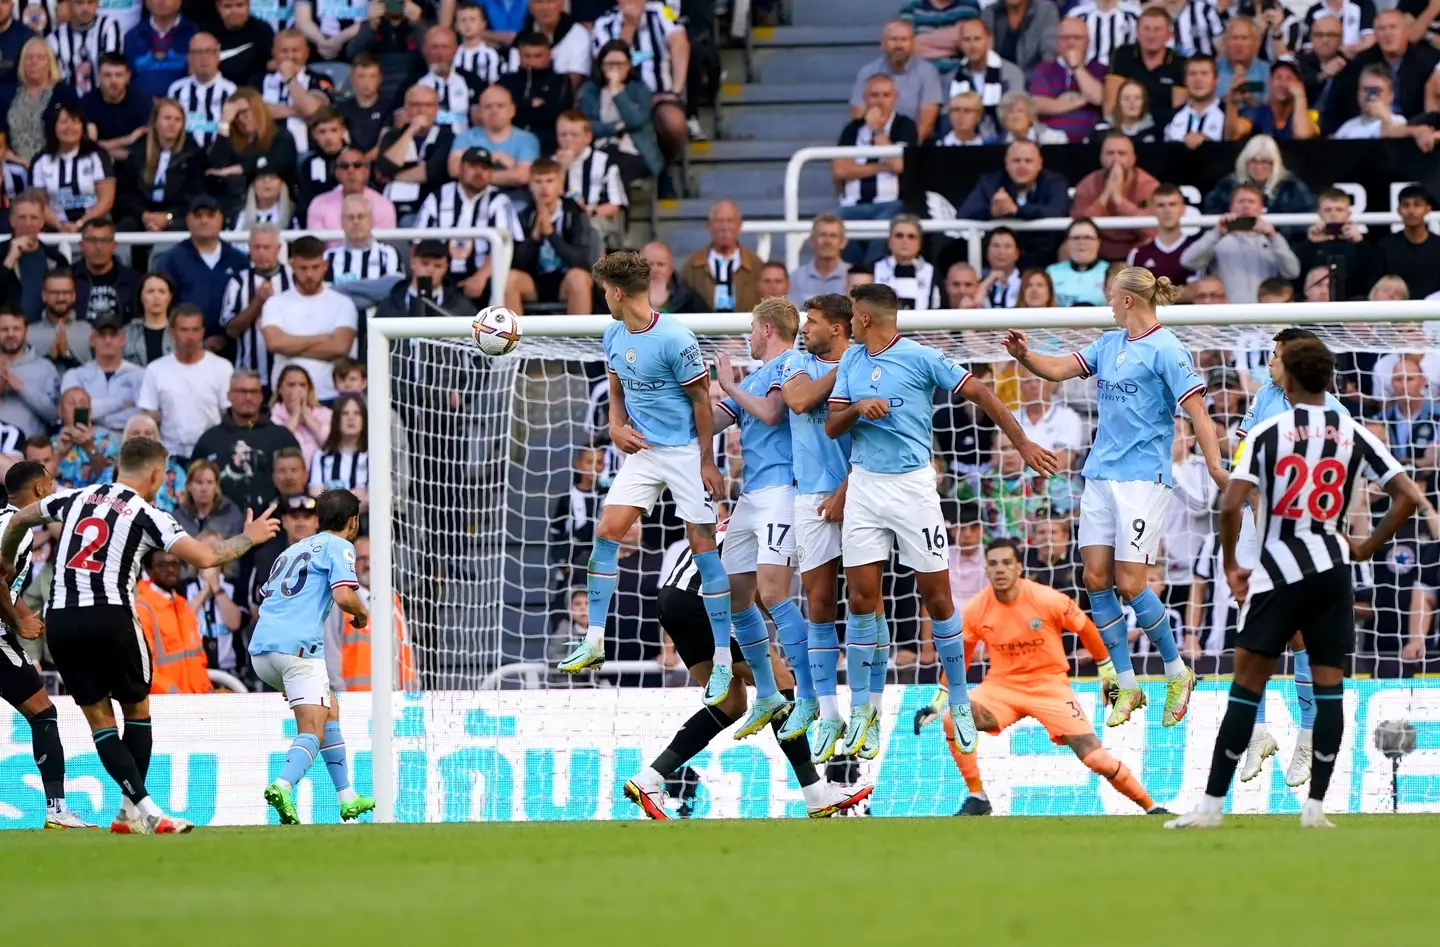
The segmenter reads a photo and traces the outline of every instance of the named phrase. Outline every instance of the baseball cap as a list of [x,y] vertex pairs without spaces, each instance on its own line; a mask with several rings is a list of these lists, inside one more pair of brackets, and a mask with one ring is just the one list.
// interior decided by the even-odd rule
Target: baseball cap
[[193,197],[189,200],[187,207],[187,213],[193,213],[203,210],[219,211],[219,205],[215,198],[206,194],[201,194]]
[[1396,198],[1396,205],[1407,199],[1415,198],[1422,199],[1428,203],[1432,208],[1436,206],[1435,200],[1422,184],[1410,184],[1400,190]]
[[463,152],[462,157],[462,164],[482,164],[488,167],[493,167],[494,163],[492,155],[490,151],[482,147],[470,147]]
[[1292,57],[1286,56],[1278,57],[1271,67],[1271,71],[1272,75],[1276,70],[1283,68],[1289,71],[1298,79],[1304,80],[1298,62]]
[[443,258],[448,257],[448,251],[445,242],[434,239],[425,239],[417,242],[414,248],[415,255],[422,258]]
[[304,493],[287,497],[282,502],[281,507],[284,514],[295,512],[316,514],[316,499]]
[[117,314],[112,313],[108,313],[94,320],[91,328],[95,331],[108,330],[123,331],[123,325]]

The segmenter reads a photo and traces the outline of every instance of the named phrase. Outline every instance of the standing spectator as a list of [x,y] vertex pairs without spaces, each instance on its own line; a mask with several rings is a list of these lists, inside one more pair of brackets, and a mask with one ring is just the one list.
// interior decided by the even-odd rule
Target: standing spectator
[[249,232],[249,265],[230,278],[226,288],[221,319],[221,324],[228,338],[237,342],[236,367],[257,372],[264,381],[266,389],[274,375],[273,357],[267,348],[258,323],[263,306],[273,297],[290,289],[293,284],[293,274],[289,267],[280,263],[280,229],[272,224],[260,224]]
[[1278,276],[1292,280],[1300,276],[1300,263],[1286,240],[1263,215],[1265,208],[1263,194],[1255,185],[1241,185],[1232,192],[1229,212],[1222,217],[1217,227],[1205,233],[1181,254],[1181,264],[1195,270],[1206,266],[1223,282],[1227,296],[1232,303],[1253,303],[1257,301],[1257,287],[1266,279]]
[[241,368],[233,372],[228,393],[229,407],[219,424],[207,430],[196,443],[193,458],[211,460],[220,467],[220,486],[225,495],[241,509],[261,510],[276,499],[273,473],[277,454],[283,450],[292,450],[303,467],[297,440],[288,429],[274,423],[263,408],[264,400],[261,381],[253,371]]
[[988,232],[984,250],[987,272],[979,287],[979,292],[983,308],[1013,308],[1018,304],[1021,286],[1021,277],[1018,265],[1020,254],[1018,239],[1015,233],[1008,227],[998,227]]
[[138,318],[124,325],[123,359],[142,367],[174,351],[174,340],[170,328],[170,313],[175,304],[174,288],[169,278],[158,272],[146,273],[140,280],[137,295]]
[[1237,185],[1247,184],[1260,188],[1266,211],[1277,214],[1310,212],[1316,209],[1315,199],[1308,187],[1285,167],[1277,143],[1269,135],[1255,135],[1243,147],[1236,159],[1234,172],[1226,175],[1206,194],[1201,206],[1204,214],[1223,214],[1229,209],[1232,192]]
[[240,88],[223,108],[218,138],[209,150],[206,174],[210,190],[216,192],[219,202],[218,207],[231,217],[243,206],[249,186],[263,169],[276,169],[287,182],[292,179],[297,160],[296,142],[283,124],[272,120],[267,105],[259,93],[249,88]]
[[1403,226],[1403,231],[1386,236],[1379,244],[1382,261],[1381,269],[1384,273],[1396,275],[1403,279],[1410,291],[1410,298],[1423,299],[1440,290],[1440,238],[1429,230],[1425,219],[1434,209],[1433,199],[1421,185],[1405,186],[1398,194],[1397,207]]
[[1084,217],[1076,217],[1066,231],[1061,260],[1047,267],[1056,294],[1057,304],[1061,307],[1086,304],[1096,306],[1106,305],[1104,286],[1106,263],[1100,257],[1100,231],[1093,221]]
[[[888,220],[903,210],[898,178],[903,170],[903,156],[891,158],[839,158],[832,160],[832,176],[841,193],[839,214],[843,220]],[[883,74],[875,74],[868,79],[865,87],[866,109],[861,117],[853,119],[841,133],[838,144],[842,146],[865,146],[918,145],[920,137],[914,122],[896,111],[896,87],[893,79]],[[852,247],[851,262],[873,261],[880,253],[875,241],[857,241]]]
[[660,174],[664,164],[651,116],[649,90],[634,73],[625,44],[617,41],[606,44],[595,56],[595,75],[580,88],[575,107],[588,121],[595,138],[594,147],[608,151],[621,166],[626,183]]
[[435,90],[439,104],[437,123],[450,128],[457,137],[480,120],[478,102],[485,85],[472,73],[456,69],[455,65],[458,46],[454,32],[446,26],[431,26],[426,32],[423,45],[425,60],[430,69],[420,78],[419,83]]
[[99,0],[68,0],[68,21],[58,25],[50,34],[48,40],[59,61],[63,81],[70,83],[82,98],[97,86],[100,57],[106,54],[123,52],[123,33],[118,21],[107,15],[98,14]]
[[1085,58],[1109,66],[1115,51],[1136,42],[1140,6],[1132,0],[1087,0],[1072,7],[1068,16],[1080,22],[1086,28],[1087,40]]
[[138,410],[137,404],[144,373],[140,366],[123,360],[124,334],[116,317],[112,314],[97,319],[90,328],[89,347],[93,350],[94,358],[64,373],[60,386],[62,391],[77,388],[84,390],[89,398],[93,428],[98,435],[121,432],[125,424]]
[[1426,42],[1414,42],[1409,37],[1405,14],[1393,9],[1378,14],[1374,21],[1375,45],[1356,54],[1338,78],[1325,102],[1321,115],[1321,129],[1331,134],[1359,112],[1359,87],[1364,85],[1367,66],[1380,66],[1391,79],[1394,95],[1393,110],[1397,115],[1412,118],[1426,111],[1427,97],[1440,96],[1440,51]]
[[207,149],[219,135],[219,125],[225,104],[237,90],[238,85],[221,74],[220,46],[217,39],[208,33],[200,32],[192,38],[188,52],[189,74],[178,79],[169,86],[166,97],[179,103],[184,112],[186,130],[200,149]]
[[193,537],[207,531],[213,532],[225,537],[236,535],[243,528],[244,514],[239,506],[220,490],[220,470],[214,461],[202,458],[191,462],[187,467],[185,487],[174,515],[177,521]]
[[348,134],[350,144],[361,151],[372,163],[378,155],[378,145],[382,132],[390,123],[391,115],[381,96],[382,73],[377,59],[369,53],[362,53],[353,61],[349,78],[350,95],[340,100],[335,107]]
[[89,122],[89,135],[116,161],[125,158],[131,146],[146,135],[151,120],[152,100],[148,94],[132,86],[130,65],[121,54],[111,53],[100,56],[97,86],[81,99],[81,104]]
[[643,0],[617,0],[616,8],[595,20],[592,32],[592,45],[598,55],[611,40],[622,40],[631,49],[632,62],[638,65],[641,79],[652,93],[652,118],[661,149],[669,164],[678,158],[681,149],[685,147],[688,135],[686,117],[679,104],[679,98],[684,95],[690,60],[690,43],[685,30],[676,28],[665,12]]
[[[313,0],[297,0],[294,4],[294,26],[292,31],[308,46],[313,44],[321,59],[327,61],[339,59],[348,44],[357,39],[367,18],[365,14],[374,7],[361,4],[330,4]],[[276,45],[280,45],[282,33],[291,31],[277,30]],[[419,4],[414,4],[415,8],[414,19],[421,15]],[[279,60],[280,54],[277,48],[275,58]]]
[[319,402],[309,372],[299,364],[292,364],[280,369],[270,403],[270,419],[289,431],[298,441],[308,470],[311,459],[330,436],[333,414],[332,410]]
[[980,96],[973,92],[965,91],[952,97],[947,107],[949,130],[937,140],[931,139],[934,144],[943,147],[969,147],[989,144],[980,132],[980,125],[985,116],[985,110]]
[[379,243],[373,236],[374,220],[370,204],[361,196],[347,197],[342,207],[341,227],[345,235],[344,241],[326,249],[325,256],[328,265],[327,280],[335,285],[342,285],[351,281],[377,279],[400,274],[401,266],[398,253],[392,245]]
[[519,67],[501,78],[500,84],[509,90],[516,105],[516,126],[536,136],[540,146],[540,155],[552,155],[556,148],[556,121],[574,105],[574,90],[569,76],[563,76],[553,68],[551,46],[544,36],[538,33],[524,33],[517,39],[515,48]]
[[6,97],[13,91],[17,78],[17,65],[20,61],[22,48],[29,39],[35,36],[34,31],[14,17],[14,0],[0,0],[0,97]]
[[[205,157],[186,130],[183,109],[172,99],[157,99],[154,104],[147,134],[130,148],[127,158],[117,167],[116,215],[123,230],[156,233],[179,228],[184,222],[189,201],[204,191],[204,173]],[[141,267],[149,257],[148,252],[135,261]]]
[[492,167],[492,184],[505,191],[513,202],[525,203],[528,199],[528,187],[532,165],[541,155],[538,139],[532,134],[514,126],[515,106],[509,90],[499,85],[492,85],[485,90],[480,99],[481,124],[454,138],[447,167],[452,177],[459,177],[461,157],[468,149],[482,149],[489,153]]
[[915,49],[917,54],[932,63],[941,75],[951,73],[958,67],[960,60],[959,25],[964,20],[979,17],[981,5],[973,0],[908,0],[899,16],[913,25],[915,33]]
[[223,221],[216,200],[206,194],[191,198],[187,209],[186,224],[190,236],[163,253],[153,265],[155,271],[167,277],[175,288],[176,303],[196,306],[205,318],[205,333],[207,340],[223,335],[220,320],[226,284],[231,277],[245,268],[247,262],[244,254],[219,238]]
[[1269,65],[1259,57],[1261,32],[1254,20],[1247,16],[1236,16],[1228,21],[1225,32],[1224,55],[1216,56],[1217,92],[1220,96],[1227,96],[1237,82],[1249,87],[1243,90],[1255,100],[1262,100],[1268,96]]
[[306,223],[310,230],[329,230],[340,229],[343,203],[347,197],[361,197],[370,207],[375,226],[384,229],[394,229],[397,225],[397,209],[394,203],[382,193],[368,186],[370,163],[359,149],[351,147],[341,151],[335,165],[337,187],[316,196],[309,206]]
[[321,109],[329,105],[333,87],[331,81],[325,76],[308,68],[309,45],[299,30],[282,30],[276,35],[273,47],[275,69],[262,78],[260,91],[272,121],[283,124],[293,140],[297,154],[309,150],[307,121]]
[[1015,64],[1004,59],[994,49],[990,31],[983,20],[977,19],[961,23],[961,49],[965,56],[958,70],[950,80],[948,94],[950,98],[963,92],[973,92],[981,97],[984,114],[980,127],[981,132],[988,140],[999,136],[1000,130],[998,110],[1002,96],[1009,91],[1023,91],[1025,87],[1024,73]]
[[[1100,152],[1100,168],[1086,175],[1076,185],[1070,211],[1071,217],[1148,216],[1151,198],[1160,184],[1154,177],[1136,165],[1135,147],[1130,138],[1121,131],[1111,131],[1103,137]],[[1147,230],[1108,230],[1102,231],[1100,254],[1104,260],[1124,260],[1133,249],[1151,238],[1154,232]]]
[[42,232],[48,201],[44,191],[26,190],[12,200],[9,217],[11,233],[8,240],[0,236],[0,251],[3,255],[3,270],[0,274],[0,283],[4,288],[0,300],[18,298],[21,310],[27,318],[38,319],[42,310],[41,290],[44,274],[55,265],[65,265],[65,259],[52,245],[40,243],[38,236]]
[[328,489],[348,489],[360,499],[362,512],[368,510],[368,433],[367,414],[364,396],[352,394],[338,396],[332,413],[330,429],[320,451],[312,455],[309,472],[309,489],[315,496]]
[[1243,87],[1233,86],[1226,98],[1226,136],[1228,140],[1243,140],[1256,133],[1270,135],[1278,140],[1304,140],[1317,137],[1320,132],[1311,118],[1309,105],[1299,69],[1294,60],[1287,57],[1277,60],[1271,67],[1269,101],[1242,108]]
[[940,105],[943,100],[940,74],[932,64],[915,55],[915,27],[903,20],[893,20],[885,24],[881,40],[882,55],[860,69],[851,96],[851,120],[862,118],[872,107],[868,99],[868,85],[871,76],[886,75],[894,81],[894,111],[915,123],[920,141],[928,139],[937,122]]
[[902,213],[891,222],[888,243],[889,255],[876,261],[874,265],[874,282],[889,286],[895,292],[901,310],[925,310],[941,308],[940,282],[936,280],[934,267],[921,256],[922,234],[919,219],[912,215]]
[[57,418],[56,401],[59,394],[59,375],[54,365],[28,343],[28,325],[24,315],[12,309],[0,309],[0,421],[19,429],[25,437],[44,433]]
[[1132,249],[1126,257],[1127,264],[1147,267],[1157,278],[1164,276],[1177,286],[1183,286],[1194,276],[1194,270],[1180,263],[1185,250],[1197,239],[1199,235],[1187,236],[1180,227],[1186,205],[1179,188],[1172,184],[1162,184],[1151,193],[1150,212],[1156,217],[1158,226],[1150,240]]
[[115,182],[113,166],[108,155],[86,137],[84,117],[78,104],[60,105],[50,117],[44,150],[35,157],[31,165],[30,179],[32,187],[44,190],[50,198],[45,215],[47,226],[65,233],[78,233],[89,220],[109,217],[115,202]]
[[1428,126],[1419,124],[1410,127],[1405,116],[1394,112],[1394,83],[1385,66],[1373,65],[1363,69],[1358,91],[1360,106],[1360,113],[1341,124],[1331,135],[1335,139],[1373,140],[1383,138],[1414,138],[1423,151],[1433,150],[1436,131]]
[[254,16],[249,0],[216,0],[217,15],[207,26],[219,45],[221,74],[236,86],[254,86],[260,81],[272,56],[275,25]]
[[[565,77],[574,90],[590,75],[592,67],[592,53],[590,32],[566,12],[564,0],[529,0],[528,12],[520,25],[515,46],[511,48],[508,68],[511,73],[521,69],[520,37],[531,32],[542,37],[550,48],[554,70]],[[457,9],[457,24],[460,15]]]
[[1034,98],[1038,114],[1052,128],[1064,132],[1072,143],[1083,141],[1093,130],[1102,117],[1100,108],[1104,100],[1105,63],[1093,58],[1087,59],[1088,32],[1084,21],[1073,15],[1060,21],[1056,29],[1056,52],[1054,58],[1040,64],[1031,73],[1027,89]]
[[[516,210],[506,195],[492,183],[492,155],[478,146],[462,153],[459,179],[445,184],[425,200],[416,221],[418,228],[490,227],[509,231],[517,244],[524,239]],[[449,240],[450,274],[460,292],[473,301],[489,299],[493,266],[489,240]],[[509,280],[506,286],[506,305],[517,313],[522,307],[517,281]]]
[[1055,3],[1051,0],[1002,0],[982,10],[980,19],[985,24],[993,38],[993,46],[1002,60],[1015,64],[1022,72],[1029,73],[1045,61],[1054,57],[1057,46],[1056,35],[1060,17]]
[[1157,126],[1166,127],[1175,112],[1185,100],[1185,57],[1167,46],[1172,34],[1170,16],[1161,6],[1149,6],[1142,11],[1136,25],[1136,43],[1114,51],[1106,79],[1104,113],[1114,114],[1116,100],[1121,86],[1127,80],[1139,81],[1145,88],[1151,113]]
[[372,7],[370,18],[365,21],[356,37],[347,44],[346,53],[357,64],[365,57],[371,57],[376,68],[377,100],[386,111],[396,102],[404,100],[406,91],[426,72],[426,66],[422,52],[422,40],[425,26],[417,7]]
[[533,202],[520,214],[519,225],[524,238],[515,249],[514,268],[510,274],[522,299],[550,303],[563,302],[569,315],[591,313],[593,284],[589,272],[590,265],[599,257],[585,211],[575,201],[563,196],[563,178],[559,165],[551,159],[541,159],[533,165],[530,187]]
[[[1013,218],[1029,220],[1066,216],[1069,205],[1068,184],[1062,175],[1044,169],[1039,146],[1029,141],[1020,141],[1008,145],[1005,155],[1005,171],[983,174],[956,213],[959,219],[986,220]],[[1022,266],[1045,265],[1054,260],[1055,236],[1039,232],[1026,235],[1022,243]]]
[[438,190],[447,181],[447,160],[455,137],[449,128],[436,123],[438,100],[433,89],[417,85],[407,88],[400,126],[385,132],[381,137],[375,170],[377,182],[385,185],[384,195],[393,202],[401,225],[408,226],[428,195]]
[[1217,95],[1215,60],[1198,54],[1188,61],[1185,68],[1186,101],[1165,128],[1164,140],[1168,142],[1184,143],[1186,147],[1193,150],[1208,142],[1223,141],[1225,136],[1225,110]]
[[702,300],[676,277],[673,258],[667,246],[657,241],[646,244],[642,249],[642,254],[651,264],[649,295],[652,309],[663,314],[707,312],[708,308]]
[[125,35],[124,53],[130,64],[136,86],[152,97],[164,97],[172,84],[185,75],[188,47],[197,30],[196,25],[180,13],[181,0],[145,0],[145,7],[150,13]]
[[[325,284],[326,263],[323,243],[314,237],[302,237],[289,244],[289,263],[295,279],[291,288],[274,296],[264,303],[259,323],[266,347],[274,356],[275,371],[283,373],[286,366],[294,364],[306,369],[320,401],[329,402],[335,398],[330,362],[351,354],[358,323],[356,308],[351,300]],[[281,375],[277,373],[274,383],[278,392]]]
[[133,318],[139,276],[135,271],[115,261],[115,226],[109,219],[99,218],[88,221],[82,229],[80,248],[82,259],[75,272],[77,298],[76,309],[79,318],[93,322],[112,315],[120,326]]
[[1352,221],[1352,200],[1349,194],[1337,188],[1325,188],[1318,196],[1318,219],[1307,231],[1305,241],[1298,247],[1297,254],[1304,271],[1321,265],[1335,274],[1337,284],[1330,289],[1336,301],[1351,299],[1364,293],[1377,276],[1374,245],[1366,241],[1357,224]]
[[28,166],[45,146],[47,134],[56,111],[63,106],[74,106],[79,101],[72,87],[61,81],[59,68],[53,52],[43,38],[32,36],[21,49],[18,64],[19,85],[0,89],[0,114],[4,117],[9,153]]
[[679,278],[704,301],[709,302],[715,312],[750,312],[759,302],[758,281],[763,262],[753,252],[738,243],[742,222],[739,207],[730,200],[721,200],[712,205],[707,220],[710,244],[691,255],[680,269]]
[[226,396],[233,367],[230,362],[204,349],[205,317],[199,308],[191,304],[176,305],[170,316],[170,331],[174,340],[174,352],[147,364],[137,406],[152,416],[159,424],[161,439],[173,457],[188,459],[198,438],[204,431],[218,423],[226,403]]
[[92,356],[89,343],[90,325],[78,319],[75,309],[76,294],[74,276],[68,268],[56,268],[46,274],[42,287],[44,311],[41,319],[29,327],[29,342],[35,350],[53,363],[59,372],[65,372],[89,361]]
[[846,242],[844,220],[837,214],[825,211],[814,218],[809,242],[812,254],[811,259],[797,267],[789,276],[791,288],[788,298],[798,307],[803,307],[806,299],[829,293],[844,295],[846,291],[846,277],[849,267],[841,258]]
[[52,442],[59,482],[65,489],[74,489],[99,483],[105,472],[117,459],[120,445],[118,436],[112,438],[107,432],[97,430],[92,424],[92,420],[77,421],[76,414],[77,409],[90,414],[93,410],[89,397],[82,388],[62,389],[58,407],[61,429]]
[[[505,61],[499,51],[486,40],[488,25],[484,9],[467,0],[458,6],[455,12],[454,26],[460,44],[454,58],[454,68],[478,80],[481,88],[499,80],[506,68]],[[590,40],[588,30],[582,28],[584,43],[588,59]]]
[[628,196],[622,176],[621,165],[612,152],[594,147],[589,121],[578,112],[568,111],[561,115],[556,126],[557,148],[554,158],[561,168],[564,180],[564,192],[575,200],[586,212],[590,225],[607,248],[618,248],[624,245],[625,216],[623,212],[628,205]]

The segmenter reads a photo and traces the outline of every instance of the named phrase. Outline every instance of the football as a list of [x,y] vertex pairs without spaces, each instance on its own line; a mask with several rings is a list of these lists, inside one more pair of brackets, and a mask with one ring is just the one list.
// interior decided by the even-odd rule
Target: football
[[475,317],[472,324],[472,330],[475,343],[484,354],[491,356],[501,356],[513,352],[519,345],[522,333],[518,316],[508,309],[501,307],[489,307],[480,311]]

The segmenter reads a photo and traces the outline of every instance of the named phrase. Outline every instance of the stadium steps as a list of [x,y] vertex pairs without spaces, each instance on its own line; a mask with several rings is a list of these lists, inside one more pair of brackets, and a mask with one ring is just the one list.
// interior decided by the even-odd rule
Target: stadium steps
[[[708,166],[694,176],[700,198],[727,197],[732,199],[763,198],[773,201],[776,196],[773,165],[763,162],[734,162],[729,164]],[[828,162],[813,162],[803,167],[800,182],[800,193],[803,198],[832,198],[834,191]],[[782,216],[777,212],[772,213],[774,217]]]

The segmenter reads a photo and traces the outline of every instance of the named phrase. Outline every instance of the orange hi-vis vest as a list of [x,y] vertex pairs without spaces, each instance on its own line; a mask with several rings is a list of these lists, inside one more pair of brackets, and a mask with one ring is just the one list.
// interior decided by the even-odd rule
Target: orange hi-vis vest
[[164,592],[147,579],[136,584],[134,600],[135,615],[144,633],[152,655],[152,673],[151,694],[209,694],[212,690],[207,671],[207,662],[197,617],[184,597]]
[[[342,613],[341,642],[341,671],[346,691],[370,692],[372,683],[371,644],[370,627],[355,629],[352,618],[348,613]],[[417,686],[413,651],[408,640],[402,607],[397,593],[394,598],[394,614],[396,670],[395,686],[399,689],[412,690]]]

